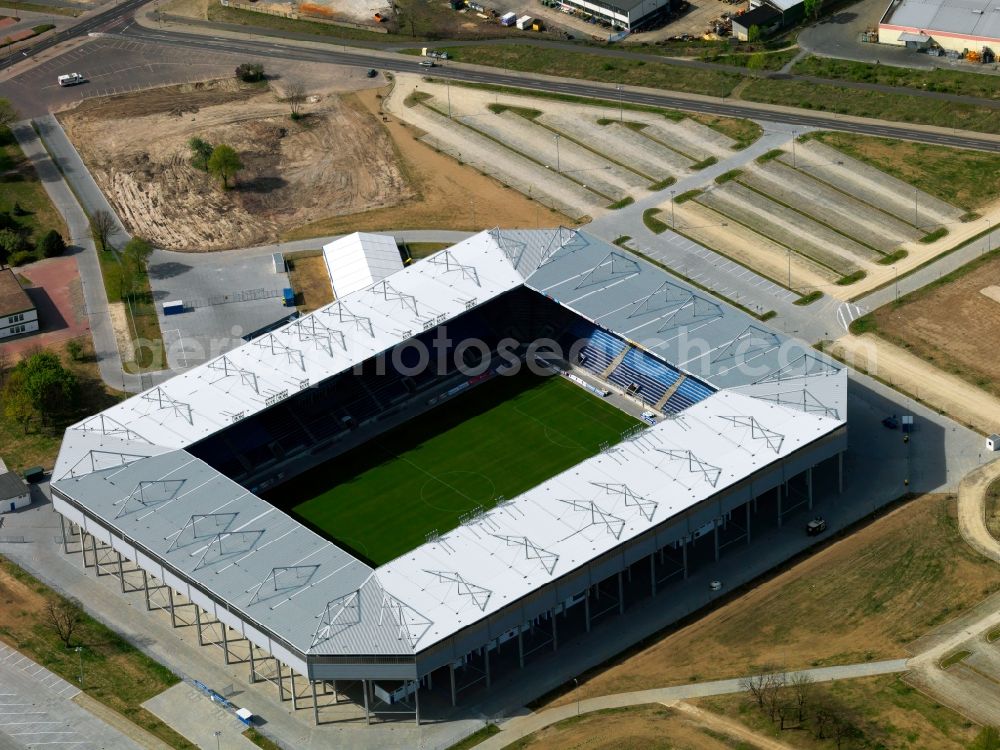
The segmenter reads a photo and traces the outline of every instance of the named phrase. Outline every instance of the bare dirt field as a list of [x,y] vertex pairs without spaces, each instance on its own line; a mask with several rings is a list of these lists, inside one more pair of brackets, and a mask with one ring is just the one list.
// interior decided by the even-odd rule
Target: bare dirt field
[[397,155],[398,163],[414,192],[410,198],[391,208],[378,208],[350,215],[322,219],[285,232],[282,238],[292,240],[357,231],[377,231],[399,229],[439,229],[528,228],[573,223],[569,217],[545,207],[468,165],[459,163],[420,140],[424,133],[389,114],[382,122],[382,96],[388,89],[362,91],[356,96],[366,110],[379,117]]
[[[996,346],[1000,336],[1000,305],[983,291],[995,286],[1000,276],[1000,257],[981,260],[972,270],[903,298],[902,303],[886,305],[872,314],[877,332],[892,342],[905,347],[909,353],[930,364],[1000,397],[1000,376],[996,373],[997,355]],[[994,425],[994,431],[1000,428],[999,423]]]
[[[913,351],[894,344],[874,334],[868,333],[858,336],[848,334],[837,339],[824,350],[855,368],[879,378],[901,391],[911,394],[936,410],[984,434],[991,434],[1000,430],[1000,399],[980,387],[940,368],[951,369],[949,361],[938,354],[936,361],[929,361],[926,357],[935,355],[919,355]],[[984,380],[982,386],[994,381]]]
[[[376,207],[394,207],[415,195],[396,161],[392,144],[380,121],[350,96],[312,88],[302,121],[292,122],[280,88],[238,85],[234,80],[172,87],[107,99],[90,100],[60,117],[67,131],[97,181],[130,231],[168,249],[199,251],[245,246],[276,238],[280,232],[320,217],[348,215]],[[238,151],[245,167],[238,173],[235,188],[224,192],[213,177],[191,165],[188,141],[193,137],[230,145]]]
[[820,551],[692,623],[581,678],[579,688],[555,698],[550,705],[562,705],[580,698],[737,676],[755,666],[770,664],[795,669],[908,656],[907,644],[936,624],[941,623],[1000,588],[1000,569],[965,546],[958,532],[954,496],[930,495],[912,500],[862,529]]
[[333,293],[329,276],[321,250],[297,253],[285,257],[289,266],[289,281],[297,296],[297,308],[300,313],[305,314],[313,311],[333,301]]

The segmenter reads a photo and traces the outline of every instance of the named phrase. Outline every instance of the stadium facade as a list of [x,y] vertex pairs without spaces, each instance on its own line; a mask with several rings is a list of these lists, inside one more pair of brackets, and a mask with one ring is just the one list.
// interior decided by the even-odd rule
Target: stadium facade
[[[318,723],[323,695],[347,693],[370,714],[411,712],[420,720],[420,698],[432,694],[459,702],[468,688],[488,688],[500,670],[524,668],[539,651],[557,650],[565,634],[589,632],[595,620],[623,613],[632,602],[686,578],[697,559],[716,560],[734,543],[752,543],[759,502],[777,526],[793,509],[812,504],[814,466],[835,477],[847,444],[845,369],[630,253],[577,230],[484,231],[67,429],[51,485],[67,548],[74,538],[97,572],[140,575],[147,600],[165,594],[172,619],[178,600],[193,608],[200,638],[210,622],[219,629],[228,664],[236,641],[249,641],[250,680],[274,679],[283,700],[289,675],[296,707],[311,707]],[[450,399],[520,362],[558,366],[582,385],[602,383],[638,401],[663,418],[528,492],[465,515],[458,527],[430,534],[425,543],[378,568],[314,532],[259,496],[280,493],[282,482]],[[449,334],[448,365],[421,368],[418,344],[446,329]],[[310,705],[294,687],[294,674],[311,685]],[[565,343],[571,352],[561,360],[550,352]]]

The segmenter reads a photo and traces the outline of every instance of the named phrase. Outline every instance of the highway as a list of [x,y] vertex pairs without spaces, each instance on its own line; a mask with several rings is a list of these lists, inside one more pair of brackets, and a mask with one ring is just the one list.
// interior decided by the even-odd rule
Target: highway
[[[126,38],[154,44],[240,54],[251,52],[263,56],[310,62],[330,63],[426,75],[463,82],[515,87],[552,93],[617,100],[619,93],[612,85],[565,79],[553,80],[527,73],[511,74],[500,70],[480,71],[445,63],[430,68],[419,65],[420,58],[400,55],[373,54],[363,48],[317,49],[279,43],[272,38],[260,40],[233,39],[186,32],[149,29],[133,24],[121,33]],[[950,133],[935,130],[896,126],[887,122],[857,122],[819,113],[793,112],[764,105],[748,106],[737,101],[696,99],[669,93],[656,94],[623,89],[620,96],[626,102],[722,116],[770,120],[794,126],[838,130],[876,136],[994,152],[1000,152],[1000,141],[986,136],[980,137],[965,131]]]

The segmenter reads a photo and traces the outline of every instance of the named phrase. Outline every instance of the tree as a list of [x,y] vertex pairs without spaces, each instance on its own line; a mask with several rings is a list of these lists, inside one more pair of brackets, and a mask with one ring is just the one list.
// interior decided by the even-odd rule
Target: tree
[[117,233],[117,223],[114,217],[110,212],[103,210],[97,210],[90,218],[90,226],[93,237],[103,252],[108,249],[110,238]]
[[263,65],[259,63],[243,63],[237,67],[235,73],[238,80],[247,83],[253,83],[263,81],[265,77]]
[[0,265],[8,263],[11,256],[24,249],[24,238],[21,233],[13,229],[6,229],[0,229]]
[[0,98],[0,128],[8,127],[18,119],[18,114],[9,100],[5,98]]
[[763,689],[763,702],[772,722],[777,721],[780,713],[783,702],[783,695],[786,682],[786,676],[784,672],[774,672],[767,675]]
[[792,698],[796,711],[798,723],[802,725],[805,719],[806,707],[812,697],[813,689],[813,685],[812,678],[804,672],[800,672],[792,675],[789,681],[789,685],[791,689]]
[[193,137],[188,141],[188,145],[192,153],[191,162],[192,166],[203,171],[207,171],[208,167],[208,162],[213,150],[213,146],[209,143],[198,137]]
[[750,695],[762,710],[764,707],[764,703],[765,687],[768,681],[768,673],[764,672],[752,673],[745,676],[740,680],[740,687]]
[[146,240],[140,237],[134,237],[124,247],[122,253],[123,277],[127,277],[129,291],[133,293],[138,288],[140,280],[146,269],[146,264],[153,251],[152,245]]
[[750,43],[755,43],[760,41],[761,37],[761,32],[760,28],[757,24],[753,24],[748,28],[747,33],[747,41]]
[[[20,382],[21,389],[27,396],[31,404],[46,422],[51,422],[53,417],[63,414],[74,408],[78,404],[79,388],[76,376],[64,367],[56,354],[46,351],[39,351],[21,360],[15,368],[14,375],[20,374],[24,377]],[[12,377],[5,388],[5,394],[11,385]]]
[[23,433],[27,434],[29,425],[36,415],[36,411],[30,398],[23,388],[25,378],[24,374],[16,369],[8,376],[2,392],[3,412],[5,419],[22,427]]
[[766,64],[766,59],[764,53],[758,52],[750,55],[747,60],[747,68],[750,70],[760,70],[764,68]]
[[818,19],[822,9],[822,0],[804,0],[803,9],[805,16],[812,18],[814,21]]
[[52,629],[68,649],[71,645],[73,634],[82,621],[82,610],[77,602],[60,598],[48,600],[45,607],[45,620],[48,626]]
[[991,726],[987,726],[982,728],[970,746],[968,750],[1000,750],[1000,731],[995,727]]
[[291,113],[292,120],[298,120],[301,116],[300,110],[306,99],[306,92],[305,85],[300,82],[293,82],[286,87],[286,101],[289,105]]
[[37,248],[43,257],[48,258],[56,257],[62,255],[66,250],[66,243],[58,231],[52,229],[47,232],[39,242]]
[[220,144],[214,148],[208,163],[208,171],[222,180],[223,189],[229,189],[229,179],[234,176],[236,172],[243,168],[243,164],[237,152],[231,147],[225,144]]

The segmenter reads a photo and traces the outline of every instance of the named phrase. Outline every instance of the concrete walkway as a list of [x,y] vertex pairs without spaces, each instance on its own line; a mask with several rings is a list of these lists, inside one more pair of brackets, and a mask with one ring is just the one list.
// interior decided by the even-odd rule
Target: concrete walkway
[[[122,363],[109,313],[107,297],[97,255],[97,250],[90,232],[88,217],[78,202],[76,197],[29,121],[21,121],[13,125],[12,132],[25,155],[33,164],[50,199],[65,221],[70,233],[67,243],[76,257],[99,370],[105,383],[114,388],[125,390],[138,390],[139,378],[123,373]],[[52,132],[51,123],[56,118],[50,116],[39,122],[39,130],[45,135]]]
[[[560,706],[540,712],[512,718],[498,725],[502,731],[477,746],[483,750],[498,750],[532,733],[565,719],[599,710],[656,703],[669,703],[681,700],[742,692],[741,678],[730,679],[623,693],[602,696]],[[819,668],[786,673],[788,678],[798,675],[806,675],[814,682],[819,683],[831,681],[905,672],[908,668],[906,659],[891,660],[833,667]]]
[[990,534],[985,521],[986,509],[985,505],[986,493],[989,487],[995,480],[1000,479],[1000,458],[975,470],[965,477],[960,484],[958,494],[958,517],[960,533],[967,543],[980,554],[996,562],[1000,562],[1000,542]]

